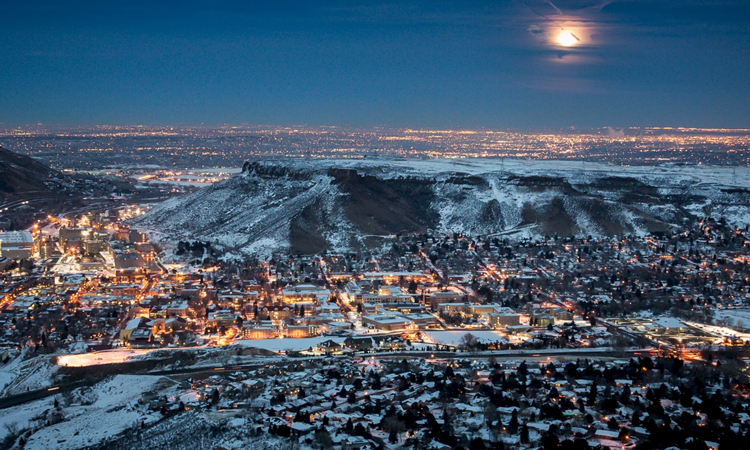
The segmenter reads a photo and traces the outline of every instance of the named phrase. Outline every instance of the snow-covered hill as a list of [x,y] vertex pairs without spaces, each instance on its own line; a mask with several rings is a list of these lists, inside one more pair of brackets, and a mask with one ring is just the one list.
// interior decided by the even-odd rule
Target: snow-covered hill
[[348,160],[344,159],[270,161],[247,164],[242,173],[189,196],[170,200],[139,220],[137,225],[161,232],[171,240],[203,240],[212,242],[236,254],[267,255],[275,251],[291,251],[305,253],[354,250],[377,242],[381,236],[432,230],[480,235],[500,235],[516,238],[549,235],[607,235],[640,234],[676,227],[695,216],[725,217],[730,223],[743,226],[750,222],[750,169],[697,166],[659,167],[625,167],[567,161],[525,161],[476,158],[472,159],[395,160],[391,159]]

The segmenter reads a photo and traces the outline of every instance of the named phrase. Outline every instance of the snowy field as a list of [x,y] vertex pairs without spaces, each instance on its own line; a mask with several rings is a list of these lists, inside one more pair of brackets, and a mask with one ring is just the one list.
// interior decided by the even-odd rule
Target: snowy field
[[289,339],[268,339],[246,340],[238,340],[234,342],[244,347],[258,348],[276,352],[289,350],[294,351],[303,351],[315,346],[322,342],[330,340],[340,344],[346,339],[343,337],[318,336],[320,337],[309,338]]
[[138,350],[124,349],[122,350],[114,350],[67,355],[59,357],[57,362],[59,366],[76,367],[80,367],[104,364],[120,363],[125,362],[135,357],[145,355],[154,351],[164,349],[140,349]]
[[744,329],[750,329],[750,309],[744,308],[740,309],[723,309],[714,311],[714,318],[716,323],[723,323],[729,326]]
[[461,342],[462,338],[468,333],[472,335],[481,342],[506,342],[507,340],[503,333],[498,331],[486,330],[460,330],[458,331],[427,331],[423,332],[427,339],[428,343],[444,345],[458,346]]
[[750,341],[750,333],[745,333],[739,332],[729,328],[720,326],[709,325],[693,322],[687,322],[686,320],[685,324],[692,327],[699,329],[707,333],[725,338],[737,339],[741,339],[746,341]]

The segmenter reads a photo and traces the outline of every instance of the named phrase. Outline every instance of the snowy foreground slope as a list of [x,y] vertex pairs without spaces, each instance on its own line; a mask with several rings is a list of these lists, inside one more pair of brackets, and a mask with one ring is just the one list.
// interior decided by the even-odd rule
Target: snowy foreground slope
[[268,255],[279,250],[307,253],[354,250],[377,244],[380,237],[396,234],[428,231],[459,232],[474,235],[498,235],[512,239],[549,235],[609,235],[640,234],[677,227],[696,216],[723,217],[734,225],[745,226],[750,220],[750,173],[748,169],[699,166],[658,167],[625,167],[566,161],[526,161],[473,158],[465,159],[404,160],[388,159],[355,160],[345,159],[270,161],[249,163],[243,172],[191,195],[166,202],[138,221],[136,225],[160,232],[170,240],[199,240],[210,241],[237,255]]

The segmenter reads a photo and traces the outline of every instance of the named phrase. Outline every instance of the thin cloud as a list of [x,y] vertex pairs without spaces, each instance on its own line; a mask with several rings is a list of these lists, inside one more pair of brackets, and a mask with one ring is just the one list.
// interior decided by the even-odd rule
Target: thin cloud
[[547,3],[554,9],[558,16],[559,15],[564,15],[562,11],[556,6],[553,4],[551,0],[547,0]]

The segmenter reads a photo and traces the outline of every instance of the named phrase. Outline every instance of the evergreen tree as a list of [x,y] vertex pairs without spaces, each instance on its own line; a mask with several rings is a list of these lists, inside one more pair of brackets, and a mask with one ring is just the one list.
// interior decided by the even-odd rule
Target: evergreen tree
[[520,437],[520,442],[523,444],[528,444],[529,442],[529,430],[527,424],[524,423],[521,430]]
[[512,415],[508,425],[508,430],[510,434],[516,434],[518,431],[518,426],[519,426],[517,414],[517,409],[512,410]]
[[641,423],[640,414],[638,410],[635,410],[632,416],[631,420],[631,424],[635,427],[640,426]]
[[519,366],[517,371],[520,376],[524,378],[526,377],[528,373],[528,369],[525,361],[523,361]]
[[588,396],[587,401],[587,406],[591,406],[595,405],[597,396],[597,386],[594,382],[591,386]]
[[477,437],[473,439],[472,439],[470,443],[469,450],[486,450],[486,447],[484,442],[482,438]]

